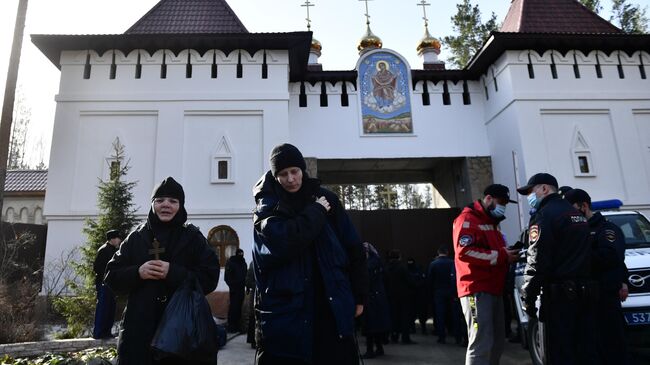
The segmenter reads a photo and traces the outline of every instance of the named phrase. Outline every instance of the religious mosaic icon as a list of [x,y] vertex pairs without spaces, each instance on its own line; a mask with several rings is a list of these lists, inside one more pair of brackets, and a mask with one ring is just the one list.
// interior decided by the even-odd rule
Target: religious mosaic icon
[[361,96],[363,128],[363,134],[383,134],[390,133],[407,134],[413,132],[409,88],[408,70],[403,61],[394,54],[386,52],[370,53],[359,65],[359,74],[361,89]]

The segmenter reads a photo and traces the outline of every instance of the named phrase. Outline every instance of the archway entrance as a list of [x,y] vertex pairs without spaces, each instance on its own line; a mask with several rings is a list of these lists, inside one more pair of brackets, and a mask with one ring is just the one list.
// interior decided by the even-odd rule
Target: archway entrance
[[392,249],[400,249],[404,260],[412,256],[419,265],[424,267],[435,257],[437,249],[441,246],[452,247],[452,222],[463,207],[481,195],[483,188],[492,182],[492,172],[490,157],[452,157],[441,158],[353,159],[310,159],[308,166],[310,175],[317,176],[326,185],[333,186],[348,185],[419,184],[431,184],[435,201],[436,197],[445,204],[433,204],[431,208],[417,209],[409,209],[389,204],[379,208],[375,205],[369,208],[348,209],[350,216],[362,239],[371,243],[377,248],[383,257]]

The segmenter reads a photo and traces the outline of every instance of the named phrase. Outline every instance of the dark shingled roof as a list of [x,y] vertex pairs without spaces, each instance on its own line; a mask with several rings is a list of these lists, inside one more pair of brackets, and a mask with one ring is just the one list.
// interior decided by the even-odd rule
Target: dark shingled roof
[[161,34],[172,33],[176,34],[193,33],[203,33],[207,34],[222,33],[248,33],[248,31],[225,0],[161,0],[156,5],[124,33],[131,34]]
[[47,181],[48,170],[8,170],[6,175],[5,188],[5,192],[45,192]]
[[621,33],[622,31],[575,0],[514,0],[499,32],[536,33]]

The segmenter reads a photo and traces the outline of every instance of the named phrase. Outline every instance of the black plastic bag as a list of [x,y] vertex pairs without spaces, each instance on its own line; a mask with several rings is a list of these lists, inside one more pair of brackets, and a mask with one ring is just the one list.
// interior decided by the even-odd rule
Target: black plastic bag
[[172,296],[164,312],[151,344],[154,355],[158,360],[167,357],[178,357],[189,361],[202,362],[216,364],[219,345],[216,326],[208,302],[195,275],[190,275]]

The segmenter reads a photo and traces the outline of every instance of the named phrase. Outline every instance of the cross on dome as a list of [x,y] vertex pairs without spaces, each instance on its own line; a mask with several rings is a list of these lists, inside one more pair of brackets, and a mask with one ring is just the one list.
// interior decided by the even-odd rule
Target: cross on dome
[[314,6],[316,5],[312,3],[308,0],[306,0],[304,4],[301,5],[301,7],[306,7],[307,17],[305,20],[307,21],[307,29],[310,30],[311,30],[311,25],[310,12],[309,8]]
[[429,28],[428,27],[428,20],[426,12],[426,7],[431,5],[431,4],[426,2],[426,0],[421,0],[421,2],[416,5],[418,6],[422,6],[423,14],[423,18],[422,18],[425,22],[425,27]]

